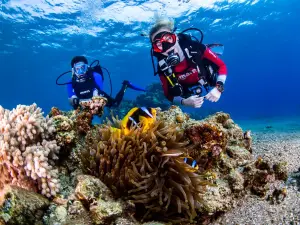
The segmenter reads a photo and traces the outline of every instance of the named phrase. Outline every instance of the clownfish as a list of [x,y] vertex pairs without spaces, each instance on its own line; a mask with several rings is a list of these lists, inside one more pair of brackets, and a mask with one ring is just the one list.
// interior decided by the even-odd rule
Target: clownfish
[[[135,107],[130,110],[122,120],[121,125],[125,135],[129,133],[131,128],[135,126],[140,126],[138,127],[142,128],[142,132],[143,132],[147,131],[150,127],[150,125],[154,123],[156,119],[156,109],[147,107]],[[113,131],[118,133],[118,137],[120,134],[121,130],[117,128],[113,128]]]
[[125,135],[128,134],[132,126],[139,126],[141,127],[143,132],[144,132],[149,129],[150,125],[153,124],[156,119],[156,111],[154,108],[142,107],[134,107],[136,108],[132,108],[123,119],[121,123],[122,128],[123,127]]
[[193,168],[191,171],[197,171],[198,170],[198,166],[196,160],[192,159],[194,158],[188,157],[184,157],[183,160],[184,162]]

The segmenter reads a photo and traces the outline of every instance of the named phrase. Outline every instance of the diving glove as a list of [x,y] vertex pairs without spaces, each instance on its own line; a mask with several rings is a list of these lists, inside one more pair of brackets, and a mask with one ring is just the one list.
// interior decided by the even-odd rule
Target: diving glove
[[204,97],[201,97],[194,95],[186,99],[182,99],[181,102],[182,105],[187,106],[193,107],[196,108],[200,108],[202,105],[204,101]]
[[221,93],[218,89],[218,87],[214,87],[205,97],[206,99],[212,102],[216,102],[220,99],[221,95]]

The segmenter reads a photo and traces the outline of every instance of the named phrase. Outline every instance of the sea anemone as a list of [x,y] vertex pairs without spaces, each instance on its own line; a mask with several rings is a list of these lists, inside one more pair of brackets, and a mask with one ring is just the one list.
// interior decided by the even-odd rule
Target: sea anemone
[[184,220],[193,220],[201,206],[202,194],[209,183],[200,176],[195,168],[184,162],[184,158],[188,157],[189,145],[185,139],[183,132],[177,130],[176,125],[171,126],[166,124],[162,121],[155,121],[149,128],[147,132],[143,132],[141,128],[137,127],[132,127],[129,133],[125,135],[123,128],[119,125],[120,129],[112,127],[110,123],[88,133],[86,145],[79,154],[82,167],[90,174],[100,178],[113,192],[116,197],[123,196],[127,199],[133,201],[137,207],[137,218],[143,215],[141,219],[158,219],[162,220],[167,219],[176,222]]

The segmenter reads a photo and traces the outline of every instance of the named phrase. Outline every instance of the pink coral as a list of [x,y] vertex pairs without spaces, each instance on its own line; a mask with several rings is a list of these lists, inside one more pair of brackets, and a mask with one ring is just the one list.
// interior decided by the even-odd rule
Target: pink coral
[[80,104],[83,109],[83,110],[88,111],[93,115],[95,115],[102,116],[104,107],[106,105],[107,99],[99,96],[96,96],[91,99],[92,100],[86,101],[81,101]]
[[43,112],[35,103],[29,106],[19,105],[14,109],[10,111],[0,106],[0,170],[5,171],[6,173],[6,177],[2,177],[0,181],[2,187],[5,183],[13,183],[21,185],[16,179],[27,181],[31,179],[36,182],[41,193],[48,197],[56,195],[60,186],[57,179],[58,171],[53,168],[54,162],[60,149],[55,140],[52,140],[52,135],[54,134],[55,130],[52,119],[43,117]]

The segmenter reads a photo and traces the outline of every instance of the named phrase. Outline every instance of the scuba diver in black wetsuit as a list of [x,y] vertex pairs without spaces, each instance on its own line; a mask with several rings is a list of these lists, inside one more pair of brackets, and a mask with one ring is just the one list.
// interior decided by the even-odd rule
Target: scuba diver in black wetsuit
[[[71,62],[72,71],[68,71],[62,74],[57,78],[56,83],[58,85],[67,85],[68,95],[69,101],[73,108],[77,109],[81,101],[87,101],[91,99],[96,96],[101,96],[107,98],[106,106],[109,107],[119,106],[122,100],[126,90],[128,88],[139,91],[145,91],[147,90],[138,87],[126,80],[123,81],[121,90],[118,93],[115,98],[113,98],[109,95],[103,91],[103,84],[104,78],[102,69],[105,69],[109,75],[108,70],[100,66],[98,60],[96,60],[89,66],[87,59],[83,56],[75,56]],[[72,72],[72,78],[69,82],[65,83],[58,83],[59,78],[64,75],[71,72]],[[111,79],[110,79],[111,93],[112,91]],[[97,63],[94,67],[93,64],[96,62]]]

